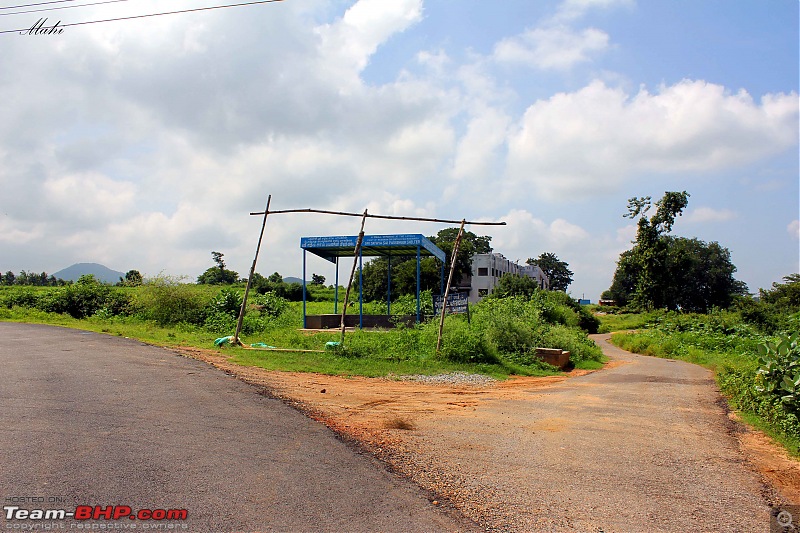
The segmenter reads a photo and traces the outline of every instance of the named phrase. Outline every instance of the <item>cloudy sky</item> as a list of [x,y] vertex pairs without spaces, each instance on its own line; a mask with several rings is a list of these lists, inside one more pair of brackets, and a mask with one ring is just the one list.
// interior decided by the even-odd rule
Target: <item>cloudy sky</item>
[[[798,0],[541,0],[286,0],[278,3],[69,27],[56,36],[0,33],[0,270],[53,272],[77,262],[98,262],[116,270],[194,277],[212,265],[211,250],[223,252],[229,267],[247,275],[262,221],[248,212],[262,210],[270,193],[273,209],[308,208],[455,219],[507,221],[507,227],[470,227],[477,234],[491,235],[495,250],[516,261],[553,251],[575,271],[570,293],[595,300],[610,285],[618,254],[631,246],[636,227],[623,216],[628,198],[684,190],[691,194],[689,205],[673,234],[717,242],[730,249],[738,277],[754,291],[799,270],[798,111]],[[302,274],[301,236],[357,234],[359,219],[319,215],[273,215],[269,220],[258,271]],[[28,29],[41,18],[64,24],[223,4],[212,0],[125,1],[46,12],[18,12],[96,2],[82,0],[11,9],[24,2],[0,1],[0,30]],[[367,233],[435,233],[446,225],[367,221]],[[311,258],[307,269],[333,279],[333,267]]]

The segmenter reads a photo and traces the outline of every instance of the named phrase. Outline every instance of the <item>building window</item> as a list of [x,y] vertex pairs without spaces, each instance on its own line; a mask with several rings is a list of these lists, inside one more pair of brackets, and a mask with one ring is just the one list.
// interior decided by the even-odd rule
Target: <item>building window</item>
[[488,289],[478,289],[478,296],[480,297],[484,297],[488,295]]
[[478,270],[478,276],[488,276],[488,268],[486,267],[479,267]]

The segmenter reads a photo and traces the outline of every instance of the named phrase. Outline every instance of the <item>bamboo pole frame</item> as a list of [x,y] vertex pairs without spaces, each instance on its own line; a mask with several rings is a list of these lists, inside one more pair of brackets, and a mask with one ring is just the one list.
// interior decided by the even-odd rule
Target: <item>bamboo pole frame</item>
[[359,232],[354,253],[354,259],[348,284],[346,290],[340,325],[341,329],[340,346],[344,346],[344,342],[346,326],[345,322],[349,297],[357,264],[359,260],[362,242],[363,242],[365,222],[368,215],[366,208],[362,216],[360,232]]
[[236,346],[241,344],[239,337],[243,323],[243,319],[245,314],[248,296],[251,286],[256,267],[258,257],[263,238],[271,201],[271,193],[268,198],[265,210],[260,234],[253,262],[249,274],[237,323],[236,329],[232,343]]
[[[266,211],[270,214],[305,213],[314,213],[344,216],[362,217],[393,220],[417,221],[441,223],[475,225],[486,225],[490,226],[495,225],[507,225],[504,221],[497,222],[454,220],[419,217],[408,217],[384,215],[357,213],[332,211],[307,208],[308,209],[293,209]],[[266,214],[265,212],[250,212],[251,216]]]
[[[339,344],[343,345],[346,330],[345,321],[349,297],[364,235],[365,222],[367,218],[452,224],[461,224],[455,244],[451,260],[451,266],[445,291],[436,349],[437,354],[440,350],[443,328],[448,296],[454,270],[455,262],[465,225],[504,226],[506,222],[454,220],[423,217],[411,217],[371,214],[366,210],[362,213],[324,210],[309,208],[276,210],[270,211],[271,195],[269,195],[265,210],[260,212],[251,212],[250,216],[263,215],[263,221],[255,255],[246,287],[233,341],[234,345],[241,345],[239,338],[243,322],[248,294],[250,289],[264,233],[268,215],[275,214],[307,213],[326,214],[341,216],[361,217],[361,227],[354,252],[354,261],[345,296],[340,325],[341,329],[341,340]],[[281,349],[281,351],[307,351],[301,350]],[[311,352],[316,350],[306,350]]]
[[447,305],[447,300],[451,285],[460,244],[463,234],[464,226],[466,221],[462,220],[454,245],[451,257],[451,264],[448,279],[443,297],[441,316],[440,321],[437,340],[436,351],[437,355],[440,352],[442,337]]

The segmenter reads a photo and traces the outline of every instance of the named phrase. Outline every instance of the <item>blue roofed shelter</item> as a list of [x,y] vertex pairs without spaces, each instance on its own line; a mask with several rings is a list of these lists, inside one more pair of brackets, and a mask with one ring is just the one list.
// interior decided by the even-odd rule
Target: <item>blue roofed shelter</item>
[[[303,251],[303,329],[313,328],[338,327],[341,322],[337,320],[338,312],[339,265],[340,257],[354,257],[358,236],[321,236],[317,237],[303,237],[300,244]],[[440,291],[443,290],[446,254],[422,234],[391,234],[389,235],[364,235],[358,259],[359,271],[359,304],[358,327],[363,328],[365,324],[365,318],[363,312],[363,278],[362,273],[363,257],[385,256],[388,261],[387,320],[370,320],[368,325],[392,325],[388,319],[391,315],[391,258],[399,256],[416,256],[416,322],[420,322],[420,261],[423,256],[433,256],[441,262],[441,274]],[[306,277],[307,251],[337,265],[336,270],[334,315],[317,315],[309,318],[306,313]]]

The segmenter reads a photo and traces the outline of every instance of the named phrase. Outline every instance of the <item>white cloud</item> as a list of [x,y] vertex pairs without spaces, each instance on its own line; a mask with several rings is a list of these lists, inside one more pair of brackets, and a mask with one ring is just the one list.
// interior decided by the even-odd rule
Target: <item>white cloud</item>
[[453,175],[457,178],[471,177],[475,179],[484,181],[496,178],[492,173],[492,162],[497,158],[497,150],[504,144],[507,133],[507,129],[511,121],[507,115],[498,109],[482,106],[474,109],[472,117],[467,127],[466,133],[461,137],[456,150],[453,171]]
[[519,36],[502,40],[495,46],[493,59],[502,63],[520,64],[543,69],[567,69],[578,63],[588,61],[591,55],[606,50],[609,45],[609,36],[604,32],[594,28],[590,28],[579,31],[563,26],[538,28],[531,29]]
[[787,225],[787,230],[790,235],[794,238],[800,238],[800,220],[794,220]]
[[528,187],[550,199],[584,198],[599,192],[616,190],[639,174],[664,174],[689,171],[706,172],[744,164],[783,150],[797,142],[798,99],[796,94],[765,95],[759,105],[745,91],[730,95],[722,86],[700,81],[685,80],[672,86],[662,86],[655,95],[643,88],[634,97],[596,80],[577,92],[557,94],[547,100],[540,100],[528,108],[517,129],[509,139],[509,176],[519,191]]
[[630,7],[635,5],[635,0],[564,0],[558,8],[553,20],[571,21],[579,18],[583,16],[589,11],[593,9],[610,9],[618,6],[625,7]]
[[389,2],[382,0],[359,0],[345,12],[342,18],[333,23],[320,26],[316,29],[321,38],[321,48],[323,59],[321,66],[336,76],[357,75],[365,68],[371,55],[376,51],[379,46],[394,34],[402,31],[422,18],[422,0],[400,0]]
[[688,222],[692,223],[725,222],[735,219],[737,215],[734,211],[727,209],[721,209],[719,210],[708,207],[699,207],[690,211],[685,217]]

